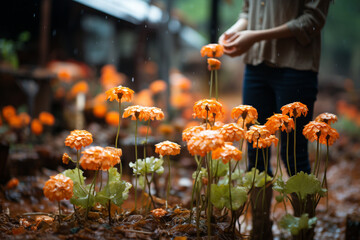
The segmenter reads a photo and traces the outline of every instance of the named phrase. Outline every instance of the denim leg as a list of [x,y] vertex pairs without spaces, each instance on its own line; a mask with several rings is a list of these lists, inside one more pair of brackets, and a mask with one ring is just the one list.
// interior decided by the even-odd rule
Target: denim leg
[[[310,174],[311,170],[308,155],[308,140],[303,136],[302,131],[305,125],[312,120],[314,105],[318,89],[318,81],[316,72],[308,71],[302,71],[286,68],[282,69],[279,69],[281,77],[277,78],[273,85],[276,95],[276,111],[281,112],[280,108],[286,104],[298,101],[306,105],[309,110],[307,116],[302,116],[296,119],[296,160],[297,172],[303,171]],[[290,169],[292,176],[295,172],[294,161],[294,132],[289,133],[289,150],[288,152]],[[287,158],[286,150],[287,134],[282,132],[281,139],[281,157],[286,167],[287,165],[286,156]]]
[[[243,104],[252,106],[257,109],[258,113],[258,120],[261,124],[265,124],[267,118],[273,114],[276,110],[276,106],[275,95],[269,83],[269,79],[271,79],[269,68],[263,64],[257,66],[247,65],[245,70],[243,88]],[[255,150],[249,142],[248,147],[248,157],[249,159],[248,170],[251,170],[251,168],[255,167],[256,155],[256,148]],[[262,151],[260,148],[258,152],[258,157],[257,168],[260,172],[265,170],[264,160]],[[272,176],[272,172],[269,163],[268,168],[268,174]]]

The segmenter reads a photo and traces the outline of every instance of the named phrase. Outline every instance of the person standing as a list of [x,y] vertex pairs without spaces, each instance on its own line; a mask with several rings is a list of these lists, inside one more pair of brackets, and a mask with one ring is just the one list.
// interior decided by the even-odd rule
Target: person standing
[[[224,53],[232,57],[244,55],[245,69],[243,87],[243,104],[255,107],[258,111],[260,125],[265,123],[267,118],[275,113],[279,113],[281,107],[289,103],[298,102],[306,104],[309,110],[307,116],[298,118],[296,123],[299,130],[296,135],[296,168],[298,172],[302,171],[307,173],[311,172],[308,154],[307,141],[301,131],[306,123],[312,120],[314,104],[318,90],[318,73],[320,61],[321,43],[321,30],[325,24],[330,2],[329,0],[243,0],[243,7],[238,20],[220,36],[219,41],[224,47]],[[273,191],[269,187],[266,191],[266,207],[253,206],[253,224],[252,239],[272,239],[270,215],[270,205]],[[291,176],[295,173],[293,146],[294,136],[290,136],[289,156]],[[255,166],[255,151],[249,143],[249,170]],[[265,167],[260,153],[257,167],[260,171],[264,171]],[[282,144],[281,149],[282,160],[286,160],[286,144]],[[286,142],[286,132],[281,135],[282,143]],[[272,175],[270,165],[267,172]],[[264,218],[265,224],[260,223]]]

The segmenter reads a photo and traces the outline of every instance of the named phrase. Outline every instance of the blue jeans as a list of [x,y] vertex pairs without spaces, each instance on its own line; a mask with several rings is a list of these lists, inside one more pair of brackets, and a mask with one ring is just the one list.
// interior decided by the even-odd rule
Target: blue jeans
[[[302,116],[296,119],[296,152],[297,172],[303,171],[307,173],[311,172],[308,156],[308,142],[302,133],[303,128],[308,122],[312,120],[314,104],[318,90],[318,82],[317,73],[312,71],[302,71],[289,68],[279,68],[271,67],[263,63],[256,66],[250,65],[246,65],[243,88],[243,104],[250,105],[256,108],[259,116],[258,120],[262,125],[266,123],[267,118],[271,116],[275,113],[281,113],[280,108],[286,104],[298,101],[308,106],[309,111],[306,117]],[[295,173],[294,162],[294,140],[294,131],[289,134],[289,161],[291,176]],[[281,135],[281,157],[286,167],[286,148],[287,134],[283,132]],[[249,170],[255,166],[256,150],[252,148],[252,144],[248,144]],[[262,150],[259,148],[258,157],[258,161],[257,168],[261,171],[265,170]],[[268,174],[273,175],[269,164],[268,169]]]

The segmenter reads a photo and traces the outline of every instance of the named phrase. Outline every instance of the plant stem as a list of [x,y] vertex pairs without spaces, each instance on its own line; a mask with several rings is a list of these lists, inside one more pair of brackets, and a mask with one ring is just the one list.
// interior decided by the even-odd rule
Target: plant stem
[[134,187],[135,195],[135,211],[137,211],[137,184],[138,176],[137,178],[138,170],[138,163],[137,158],[138,160],[137,143],[137,138],[138,124],[138,120],[136,117],[135,126],[135,160],[136,166],[135,183],[135,189]]
[[213,82],[213,71],[215,70],[211,70],[210,77],[210,92],[209,90],[210,100],[212,97],[212,90],[213,86],[212,88]]
[[313,173],[315,176],[316,172],[317,164],[318,160],[319,150],[319,138],[317,141],[317,146],[315,160],[313,169]]
[[144,160],[146,157],[146,149],[148,138],[149,131],[150,125],[150,120],[151,122],[150,118],[148,121],[147,128],[146,136],[144,144]]
[[170,192],[171,174],[171,164],[169,155],[167,156],[168,166],[168,181],[167,186],[166,201],[166,208],[168,208],[168,201]]
[[116,138],[115,141],[115,148],[119,147],[118,146],[118,141],[120,129],[121,123],[121,99],[119,99],[119,121],[118,125]]
[[79,179],[79,183],[82,184],[83,184],[85,183],[81,181],[81,176],[79,166],[80,154],[80,150],[81,149],[77,150],[77,159],[76,166],[78,174]]
[[[231,173],[232,175],[231,159],[228,163],[229,167],[229,195],[230,205],[230,209],[232,218],[232,220],[234,216],[233,216],[234,214],[232,213],[234,213],[232,205],[232,201],[231,188],[232,182],[231,175],[232,177]],[[231,221],[230,227],[232,227],[232,223]]]
[[[194,185],[192,190],[191,199],[190,205],[191,203],[190,211],[189,224],[191,224],[192,217],[193,213],[193,204],[194,194],[197,190],[198,182],[198,177],[200,173],[201,169],[202,157],[200,161],[197,161],[197,167],[195,179]],[[195,158],[197,158],[197,155],[195,155]],[[198,207],[196,207],[196,208],[198,212]]]
[[[108,203],[108,211],[109,225],[111,225],[111,201],[109,198]],[[107,173],[108,176],[107,181],[107,187],[106,185],[107,189],[106,187],[107,191],[107,195],[110,196],[109,187],[110,174],[108,170]],[[101,174],[102,176],[102,171]]]
[[277,148],[277,164],[276,171],[274,175],[273,179],[275,179],[279,170],[280,170],[280,175],[282,178],[282,173],[280,163],[280,153],[281,137],[281,132],[279,132],[279,140]]
[[[253,178],[252,185],[251,189],[254,187],[256,174],[258,159],[258,148],[256,148],[256,158],[255,165],[254,174]],[[257,139],[257,145],[258,147],[258,143],[259,139]]]
[[[89,206],[90,195],[94,195],[93,194],[95,190],[95,188],[94,184],[96,181],[97,175],[99,170],[96,170],[95,175],[91,183],[89,190],[87,202],[86,209],[86,219],[88,218]],[[94,185],[94,190],[92,194],[92,188]]]
[[[151,202],[152,203],[154,208],[155,208],[155,203],[152,197],[151,190],[151,182],[149,182],[147,176],[147,172],[146,159],[144,159],[145,163],[145,171],[144,175],[145,181],[148,187],[149,195]],[[147,207],[147,202],[149,201],[146,201],[146,209]],[[144,188],[145,190],[145,187]],[[147,213],[147,210],[146,211]]]
[[296,117],[294,117],[294,160],[295,174],[294,172],[295,176],[297,173],[297,169],[296,154],[296,128],[297,130],[296,121]]
[[211,177],[212,173],[211,164],[212,166],[211,157],[211,153],[208,153],[207,156],[208,174],[208,178],[207,195],[207,218],[208,236],[209,240],[211,236],[211,207],[212,209],[211,200],[211,193],[212,175]]
[[289,133],[287,133],[287,139],[286,154],[287,166],[290,178],[292,176],[289,163],[289,153],[288,155],[289,147]]
[[217,102],[218,100],[218,79],[217,70],[214,70],[215,74],[215,95]]

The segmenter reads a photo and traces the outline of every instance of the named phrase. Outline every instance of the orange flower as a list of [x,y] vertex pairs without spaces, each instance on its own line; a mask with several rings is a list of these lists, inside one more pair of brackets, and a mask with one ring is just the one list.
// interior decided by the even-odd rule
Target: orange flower
[[336,115],[331,113],[323,113],[319,115],[315,118],[315,121],[320,122],[325,122],[325,123],[330,125],[331,124],[337,122],[337,120],[338,120]]
[[85,147],[89,145],[93,142],[92,134],[85,130],[75,130],[70,132],[65,141],[65,145],[76,149],[76,150],[80,150],[83,147]]
[[151,91],[147,89],[143,89],[137,94],[136,95],[134,99],[134,104],[136,105],[149,106],[154,106],[153,95]]
[[59,79],[65,82],[70,82],[71,80],[71,76],[70,72],[66,69],[60,69],[57,75]]
[[157,218],[160,218],[166,215],[167,213],[167,211],[161,208],[156,208],[158,209],[155,209],[151,211],[150,211],[153,216]]
[[80,93],[84,93],[85,94],[87,93],[89,89],[88,85],[86,81],[81,81],[77,83],[71,88],[70,93],[71,96],[75,96]]
[[20,181],[16,178],[13,178],[9,180],[6,185],[6,189],[12,189],[18,186],[19,182]]
[[240,161],[242,158],[242,152],[232,145],[232,143],[230,143],[226,142],[225,145],[219,148],[218,148],[212,152],[212,158],[215,159],[220,159],[222,160],[224,164],[226,164],[233,159],[233,160],[238,161]]
[[174,133],[175,130],[173,126],[169,124],[162,124],[158,127],[157,131],[158,129],[158,132],[162,133],[161,134],[166,136],[171,134]]
[[182,136],[182,140],[184,141],[188,141],[195,135],[201,132],[202,131],[206,130],[205,126],[192,126],[187,128],[183,131]]
[[70,160],[71,159],[67,153],[64,153],[62,157],[62,161],[64,164],[68,164]]
[[143,120],[146,121],[150,119],[153,120],[161,120],[164,118],[164,114],[160,108],[152,107],[147,107],[136,105],[135,106],[131,106],[125,109],[123,114],[123,118],[127,118],[127,117],[131,116],[131,120],[135,120],[137,119],[141,121]]
[[260,138],[258,142],[256,141],[253,142],[253,147],[256,148],[266,148],[270,147],[273,142],[276,148],[277,145],[279,140],[273,135],[268,136],[270,137]]
[[106,114],[107,110],[107,109],[106,105],[102,104],[98,104],[100,105],[95,105],[93,109],[93,115],[98,118],[104,118]]
[[16,115],[16,110],[12,105],[8,105],[8,106],[3,107],[2,112],[4,119],[8,121],[11,117]]
[[118,126],[119,122],[119,113],[115,111],[111,111],[106,114],[105,119],[106,123],[112,126]]
[[204,99],[200,100],[195,103],[193,108],[194,112],[193,116],[195,119],[195,117],[204,119],[208,118],[209,121],[214,121],[215,117],[217,119],[222,119],[225,113],[222,104],[214,99]]
[[331,126],[323,122],[310,121],[307,125],[306,124],[303,130],[303,135],[311,142],[319,140],[320,143],[326,145],[328,139],[328,145],[332,145],[339,137],[339,135],[335,129],[330,127]]
[[224,145],[224,139],[220,132],[215,130],[204,130],[197,134],[192,137],[188,142],[188,149],[190,153],[190,154],[195,155],[204,156],[209,152],[214,150]]
[[291,117],[293,117],[294,116],[296,118],[300,117],[302,115],[306,116],[308,111],[308,109],[306,105],[301,103],[302,102],[295,102],[288,104],[281,107],[282,113],[283,114],[287,114]]
[[106,150],[105,148],[97,146],[94,146],[89,148],[82,152],[83,156],[81,157],[80,162],[81,166],[86,170],[99,170],[106,171],[111,167],[112,167],[120,162],[120,158],[118,154],[117,150]]
[[170,98],[171,105],[175,107],[176,108],[184,108],[192,105],[193,101],[193,98],[191,94],[186,92],[181,92],[173,94],[172,94]]
[[253,107],[249,105],[240,105],[238,106],[233,108],[231,113],[231,117],[235,120],[241,117],[244,121],[245,119],[245,124],[250,123],[254,123],[257,118],[258,118],[258,114],[257,110]]
[[175,73],[171,73],[170,78],[171,87],[174,89],[178,89],[184,91],[190,90],[191,88],[192,84],[191,80],[187,78],[183,75],[177,72]]
[[220,133],[224,136],[224,140],[227,142],[239,141],[240,139],[244,138],[245,133],[244,130],[238,124],[234,123],[229,123],[231,124],[226,124],[221,128],[220,129]]
[[121,99],[121,102],[129,102],[131,101],[133,97],[134,91],[129,88],[125,87],[121,86],[111,88],[107,91],[106,92],[106,98],[110,100],[111,101],[115,100],[119,102]]
[[254,142],[253,143],[253,147],[255,148],[257,144],[256,142],[259,140],[260,142],[260,138],[265,138],[270,137],[270,131],[263,125],[254,125],[250,127],[250,129],[246,132],[245,137],[245,139],[250,143]]
[[42,124],[50,126],[54,125],[55,120],[54,116],[50,113],[46,112],[41,112],[39,116],[39,119]]
[[166,91],[167,87],[167,83],[165,81],[161,80],[155,80],[157,81],[153,81],[150,85],[149,88],[153,94],[158,94],[158,93]]
[[65,176],[62,174],[58,174],[55,176],[51,176],[50,178],[45,184],[44,189],[43,187],[44,195],[51,201],[59,201],[65,199],[70,199],[73,195],[73,181],[69,178]]
[[149,127],[143,125],[138,127],[138,132],[140,136],[142,136],[151,135],[152,133],[151,127],[147,128]]
[[18,115],[21,120],[22,124],[22,126],[26,126],[29,125],[29,124],[31,120],[30,116],[26,113],[24,112],[23,112]]
[[212,58],[208,58],[207,60],[208,66],[208,70],[210,71],[215,70],[219,70],[221,66],[221,61],[217,60],[219,59]]
[[164,141],[157,144],[155,144],[155,152],[161,155],[161,156],[170,155],[177,155],[181,152],[180,151],[181,146],[176,143],[169,141]]
[[221,57],[223,54],[223,46],[219,44],[210,44],[203,46],[200,52],[202,57],[206,56],[209,57],[213,58],[214,57]]
[[43,132],[43,126],[40,121],[41,120],[35,119],[33,119],[31,123],[31,130],[34,134],[38,136],[39,135]]
[[291,119],[288,115],[280,114],[274,114],[274,115],[268,118],[266,123],[265,124],[266,127],[270,130],[271,134],[276,134],[274,133],[278,130],[285,131],[288,133],[292,131],[291,130],[295,128],[294,122],[292,118]]
[[105,150],[109,151],[113,154],[119,157],[119,159],[122,155],[122,149],[118,148],[109,147],[105,147]]
[[115,69],[114,65],[105,65],[101,70],[101,76],[100,80],[102,85],[106,90],[124,83],[125,81],[125,76],[122,74],[117,72],[116,67]]
[[8,120],[8,122],[11,128],[18,129],[20,129],[23,125],[22,120],[19,116],[15,115],[13,116],[11,116]]

